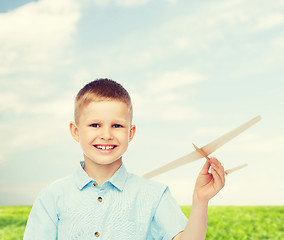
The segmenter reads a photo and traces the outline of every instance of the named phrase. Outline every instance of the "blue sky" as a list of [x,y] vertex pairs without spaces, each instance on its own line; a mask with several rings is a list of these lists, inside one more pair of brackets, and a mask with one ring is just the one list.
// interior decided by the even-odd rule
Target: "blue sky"
[[[152,0],[59,0],[49,0],[29,1],[21,0],[16,1],[0,1],[0,20],[1,24],[0,47],[1,51],[0,68],[0,204],[31,204],[40,190],[52,181],[72,173],[83,156],[78,145],[71,137],[68,130],[68,123],[73,120],[73,100],[79,89],[91,80],[102,77],[111,78],[121,83],[131,94],[134,106],[134,122],[137,126],[136,135],[123,159],[129,171],[140,175],[193,151],[192,141],[200,147],[258,114],[264,118],[256,125],[214,153],[227,169],[248,162],[248,167],[228,176],[225,188],[211,201],[211,205],[284,205],[283,149],[284,141],[284,93],[283,73],[284,65],[284,22],[283,1],[246,1],[242,0],[220,1]],[[180,204],[190,204],[195,179],[204,161],[200,160],[156,177],[155,180],[169,185],[172,192]]]

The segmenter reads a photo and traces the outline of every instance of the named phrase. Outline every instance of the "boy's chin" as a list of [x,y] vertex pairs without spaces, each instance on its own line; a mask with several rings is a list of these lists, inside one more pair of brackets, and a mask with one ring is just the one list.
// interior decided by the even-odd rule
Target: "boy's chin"
[[85,158],[85,165],[86,163],[89,164],[93,165],[106,166],[110,166],[114,165],[121,164],[122,161],[122,157],[118,158],[120,159],[113,159],[115,160],[109,159],[104,159],[96,160]]

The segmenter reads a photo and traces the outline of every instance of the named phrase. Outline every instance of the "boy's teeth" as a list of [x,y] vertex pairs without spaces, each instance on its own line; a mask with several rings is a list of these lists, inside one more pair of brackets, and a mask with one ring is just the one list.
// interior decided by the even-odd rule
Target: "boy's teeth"
[[97,145],[97,148],[104,150],[114,149],[113,148],[115,147],[113,146],[103,146]]

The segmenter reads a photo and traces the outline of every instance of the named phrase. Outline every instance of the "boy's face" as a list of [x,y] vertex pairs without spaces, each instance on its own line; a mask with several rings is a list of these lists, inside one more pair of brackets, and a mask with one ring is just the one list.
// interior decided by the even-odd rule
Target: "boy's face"
[[85,162],[92,161],[97,164],[104,165],[111,164],[121,160],[124,153],[127,150],[128,144],[134,136],[135,130],[135,126],[131,124],[128,106],[124,103],[119,101],[100,101],[98,102],[92,102],[85,106],[81,111],[79,121],[77,124],[73,123],[70,124],[70,130],[73,137],[77,142],[79,142],[83,151]]

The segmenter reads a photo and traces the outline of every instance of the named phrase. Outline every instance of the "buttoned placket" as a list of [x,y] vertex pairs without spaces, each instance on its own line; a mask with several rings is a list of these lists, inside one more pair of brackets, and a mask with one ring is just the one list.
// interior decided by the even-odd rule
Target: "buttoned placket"
[[[104,186],[103,188],[103,186],[99,188],[99,190],[97,200],[100,204],[101,203],[103,202],[103,194],[102,194]],[[98,186],[99,185],[95,185],[96,181],[95,183],[94,181],[94,186]]]
[[[100,207],[100,204],[101,206],[103,200],[102,195],[102,189],[96,181],[94,181],[93,184],[94,188],[95,187],[97,194],[98,198],[97,196],[97,200],[99,204],[96,206]],[[98,229],[94,229],[94,235],[95,239],[100,239],[101,234],[101,230],[99,226]]]

